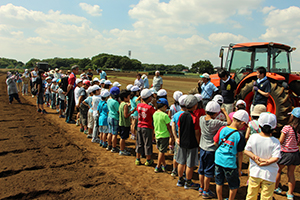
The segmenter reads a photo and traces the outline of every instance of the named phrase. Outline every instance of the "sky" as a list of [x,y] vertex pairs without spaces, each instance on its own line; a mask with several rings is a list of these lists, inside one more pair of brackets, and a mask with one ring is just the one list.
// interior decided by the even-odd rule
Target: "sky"
[[25,63],[32,58],[44,59],[57,57],[66,58],[90,58],[101,53],[127,56],[130,49],[132,58],[137,59],[143,63],[160,64],[183,64],[189,67],[194,63],[200,60],[210,60],[214,66],[220,66],[219,50],[221,46],[233,43],[266,41],[283,43],[298,48],[292,55],[292,71],[300,71],[300,0],[294,0],[283,1],[279,0],[178,0],[91,0],[87,1],[69,0],[53,0],[49,1],[39,0],[0,0],[0,57],[15,59]]

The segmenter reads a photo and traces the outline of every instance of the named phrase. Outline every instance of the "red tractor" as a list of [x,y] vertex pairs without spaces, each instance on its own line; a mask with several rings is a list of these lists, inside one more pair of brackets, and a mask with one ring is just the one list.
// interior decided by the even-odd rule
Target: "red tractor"
[[[263,66],[267,69],[267,76],[271,83],[271,92],[268,100],[267,111],[276,114],[278,122],[278,129],[282,128],[282,126],[286,124],[289,118],[288,114],[293,109],[291,108],[299,106],[300,90],[300,76],[291,73],[290,53],[296,49],[284,44],[269,42],[256,42],[254,43],[249,43],[231,44],[226,47],[221,47],[220,53],[221,63],[221,67],[230,72],[231,76],[237,83],[237,99],[243,99],[247,104],[247,111],[249,111],[253,99],[254,93],[252,93],[253,83],[257,78],[256,68]],[[220,80],[217,73],[210,76],[212,82],[217,88],[220,84]],[[224,57],[224,48],[228,49],[226,57]]]

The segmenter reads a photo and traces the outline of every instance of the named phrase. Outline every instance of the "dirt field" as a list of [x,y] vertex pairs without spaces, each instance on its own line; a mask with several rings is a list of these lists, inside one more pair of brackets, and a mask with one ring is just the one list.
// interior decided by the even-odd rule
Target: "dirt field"
[[[12,105],[8,105],[8,96],[6,92],[5,78],[4,74],[0,74],[0,125],[1,129],[0,136],[0,199],[193,199],[198,198],[198,192],[176,187],[177,179],[170,177],[172,166],[168,166],[167,173],[154,173],[154,165],[150,167],[143,166],[135,166],[134,147],[135,141],[129,139],[126,144],[132,150],[132,156],[122,157],[107,151],[90,141],[84,134],[79,132],[79,128],[74,125],[66,124],[64,120],[60,119],[54,110],[48,109],[49,114],[43,115],[36,112],[35,99],[30,96],[21,96],[22,106],[15,101]],[[189,88],[194,87],[197,80],[172,78],[164,78],[164,85],[170,95],[177,89],[187,92]],[[247,158],[244,158],[243,171],[245,175],[241,177],[241,187],[238,191],[237,199],[245,199],[246,192],[247,170]],[[298,166],[296,174],[297,183],[295,190],[296,199],[300,199],[300,170]],[[134,78],[121,77],[117,80],[122,84],[122,89],[129,83],[133,83]],[[286,175],[282,176],[283,190],[287,190]],[[228,198],[228,187],[224,186],[223,196]],[[167,163],[171,165],[172,155],[167,154]],[[275,199],[286,199],[284,195],[275,195]],[[117,79],[114,74],[108,74],[113,82]],[[157,162],[157,151],[154,147],[154,158]],[[215,185],[213,180],[211,190],[215,191]],[[194,178],[198,181],[198,176],[195,171]],[[150,85],[153,80],[149,77]]]

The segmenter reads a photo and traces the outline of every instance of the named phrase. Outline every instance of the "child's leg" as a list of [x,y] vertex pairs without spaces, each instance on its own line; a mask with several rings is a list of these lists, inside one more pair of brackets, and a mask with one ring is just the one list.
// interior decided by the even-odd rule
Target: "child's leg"
[[103,133],[102,140],[103,140],[103,144],[105,144],[107,139],[107,133]]
[[282,170],[284,169],[285,165],[278,165],[279,167],[278,172],[276,176],[276,181],[275,188],[278,188],[280,183]]
[[[117,142],[117,135],[112,135],[112,147],[115,148],[116,148]],[[124,142],[125,144],[125,141]]]
[[[267,200],[271,200],[273,199],[273,195],[275,187],[275,183],[273,182],[268,181],[264,180],[261,180],[261,199]],[[255,196],[256,198],[252,198],[256,200],[257,199],[257,195]]]
[[188,167],[187,165],[186,170],[186,178],[187,180],[191,180],[193,175],[193,171],[194,167]]
[[216,191],[218,199],[219,200],[223,200],[222,194],[222,190],[223,186],[221,185],[216,185]]
[[261,179],[252,177],[249,177],[249,182],[248,186],[246,199],[249,200],[257,200],[258,195],[261,183]]
[[209,189],[211,178],[205,176],[204,179],[204,191],[206,191],[206,193]]
[[159,152],[158,157],[158,162],[157,166],[159,169],[162,164],[165,166],[165,163],[164,154],[165,153]]
[[178,164],[178,174],[179,178],[184,176],[183,175],[183,174],[185,166],[186,165]]
[[287,167],[289,168],[287,170],[288,182],[288,188],[289,188],[287,193],[289,194],[293,194],[293,193],[295,186],[295,177],[294,173],[296,166],[297,165],[291,165]]
[[109,132],[107,137],[108,145],[108,146],[112,146],[112,134],[110,133]]
[[203,190],[204,186],[204,179],[205,179],[204,175],[199,174],[199,178],[200,188],[202,188]]
[[125,147],[125,139],[122,139],[121,137],[120,142],[120,150],[123,151],[124,151]]
[[229,196],[229,200],[234,200],[235,197],[237,192],[237,189],[233,189],[232,191],[230,188]]

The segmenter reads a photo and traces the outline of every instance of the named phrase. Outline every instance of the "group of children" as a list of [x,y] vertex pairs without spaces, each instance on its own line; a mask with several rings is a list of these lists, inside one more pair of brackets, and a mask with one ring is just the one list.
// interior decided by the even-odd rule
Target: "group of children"
[[[290,121],[282,130],[279,140],[271,135],[277,125],[276,115],[266,112],[266,107],[260,104],[256,105],[251,113],[252,122],[246,109],[246,104],[242,99],[236,102],[234,112],[227,113],[222,105],[224,101],[222,95],[216,95],[203,109],[202,98],[200,94],[186,95],[179,91],[173,93],[174,104],[169,106],[166,90],[162,89],[156,92],[154,88],[140,90],[139,86],[129,85],[124,89],[120,89],[121,85],[117,81],[113,84],[108,80],[100,80],[95,78],[93,81],[76,79],[76,87],[74,92],[76,105],[78,112],[78,124],[81,132],[84,132],[93,143],[99,143],[103,148],[114,153],[118,151],[120,155],[130,155],[130,151],[126,148],[125,141],[130,137],[136,140],[136,165],[142,165],[141,157],[145,156],[145,166],[151,166],[154,162],[152,158],[154,141],[159,152],[154,172],[162,172],[166,171],[165,153],[169,150],[174,154],[172,176],[178,176],[177,186],[187,189],[197,189],[203,198],[215,198],[222,199],[222,187],[226,178],[230,190],[228,199],[234,199],[240,184],[239,178],[242,174],[242,165],[243,153],[250,158],[247,199],[256,199],[261,188],[261,199],[272,199],[273,192],[281,193],[283,189],[279,188],[281,173],[284,167],[288,166],[288,185],[289,189],[286,193],[287,199],[293,199],[293,192],[295,185],[295,178],[294,174],[295,168],[300,162],[298,145],[300,141],[300,108],[294,108],[291,114]],[[64,117],[63,113],[65,108],[65,93],[62,89],[60,79],[46,78],[45,89],[46,103],[54,109],[59,109],[59,117]],[[192,182],[193,173],[196,166],[198,166],[199,184]],[[215,179],[216,187],[216,194],[210,190],[210,182],[213,177]],[[119,150],[117,146],[117,139],[120,135]]]

